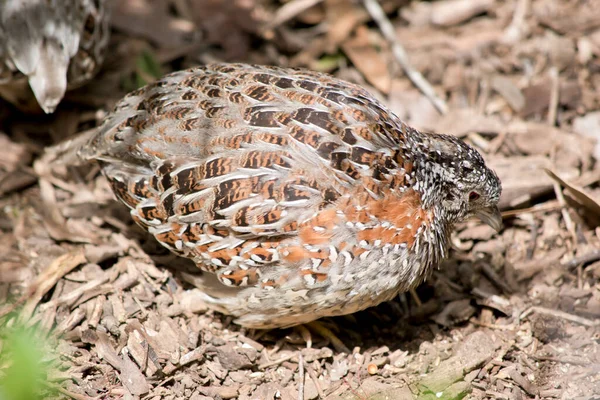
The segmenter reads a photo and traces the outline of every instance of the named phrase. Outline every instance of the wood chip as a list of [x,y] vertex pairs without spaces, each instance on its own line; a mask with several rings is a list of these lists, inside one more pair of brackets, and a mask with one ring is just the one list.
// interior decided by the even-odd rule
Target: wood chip
[[430,19],[432,24],[446,27],[460,24],[475,16],[488,11],[494,4],[494,0],[443,0],[433,3]]
[[373,43],[372,39],[374,35],[370,34],[369,30],[364,26],[356,28],[355,36],[347,40],[342,43],[342,48],[346,54],[359,71],[364,75],[365,79],[380,91],[387,94],[390,90],[391,84],[391,79],[386,61],[382,54],[375,49],[376,45],[383,47],[384,45],[383,40],[378,43]]

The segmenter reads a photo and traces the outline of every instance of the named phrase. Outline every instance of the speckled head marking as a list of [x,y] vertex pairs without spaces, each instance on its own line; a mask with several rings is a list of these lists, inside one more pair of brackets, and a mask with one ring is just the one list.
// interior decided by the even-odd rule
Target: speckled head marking
[[[458,138],[449,135],[429,134],[414,135],[417,151],[413,153],[413,158],[417,168],[418,189],[422,194],[422,198],[425,208],[433,208],[439,210],[438,215],[444,218],[446,223],[453,224],[470,216],[486,213],[497,214],[497,205],[501,192],[501,184],[496,174],[486,166],[481,154]],[[491,223],[498,229],[497,222],[486,220]]]
[[499,222],[496,206],[501,189],[497,176],[486,167],[479,153],[455,137],[420,133],[401,122],[363,88],[323,74],[308,71],[237,64],[218,64],[176,72],[125,97],[108,117],[96,136],[80,152],[81,158],[98,160],[119,199],[130,208],[133,219],[173,252],[193,260],[200,268],[215,275],[204,288],[207,302],[219,310],[235,316],[241,325],[264,328],[297,324],[328,315],[346,314],[380,303],[421,282],[447,253],[449,233],[455,223],[475,213],[494,226]]

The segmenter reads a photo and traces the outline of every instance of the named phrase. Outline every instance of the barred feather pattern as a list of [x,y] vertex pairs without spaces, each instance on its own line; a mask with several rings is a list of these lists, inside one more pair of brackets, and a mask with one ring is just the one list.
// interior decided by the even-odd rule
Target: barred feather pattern
[[52,113],[68,89],[73,89],[86,83],[96,74],[104,58],[109,38],[109,19],[108,0],[5,0],[0,2],[0,95],[22,108],[31,109],[32,92],[42,109],[48,113]]
[[130,208],[133,219],[172,252],[193,260],[211,278],[205,289],[206,301],[216,309],[236,317],[236,322],[247,327],[262,328],[294,325],[325,316],[348,314],[383,302],[421,282],[447,253],[449,235],[454,223],[468,216],[471,210],[446,206],[448,194],[459,185],[462,192],[476,186],[490,203],[497,203],[500,190],[498,179],[475,150],[454,137],[422,133],[404,124],[364,89],[324,74],[301,70],[239,64],[216,64],[173,73],[125,97],[78,155],[85,160],[97,160],[118,199]]

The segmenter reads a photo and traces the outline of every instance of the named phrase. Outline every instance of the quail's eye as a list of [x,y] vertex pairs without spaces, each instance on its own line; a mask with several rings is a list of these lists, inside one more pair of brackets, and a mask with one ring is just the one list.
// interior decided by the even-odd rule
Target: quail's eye
[[480,194],[474,191],[471,191],[469,195],[469,200],[470,202],[475,201],[480,198]]

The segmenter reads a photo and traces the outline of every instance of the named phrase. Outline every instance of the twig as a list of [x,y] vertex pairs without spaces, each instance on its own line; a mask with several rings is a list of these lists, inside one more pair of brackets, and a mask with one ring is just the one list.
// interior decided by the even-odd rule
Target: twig
[[318,395],[319,395],[318,399],[323,399],[326,397],[315,373],[313,369],[309,366],[308,365],[307,370],[307,371],[317,390]]
[[294,0],[285,4],[285,5],[278,9],[271,23],[267,24],[267,29],[272,29],[284,23],[293,18],[304,11],[318,4],[324,0]]
[[491,89],[489,79],[482,79],[479,84],[480,88],[480,94],[477,100],[477,105],[476,109],[479,114],[484,115],[485,113],[485,109],[488,103],[491,92]]
[[504,32],[504,42],[509,43],[516,43],[522,37],[525,26],[524,22],[529,6],[530,0],[519,0],[516,6],[514,14],[511,22]]
[[478,321],[475,317],[469,318],[469,322],[479,326],[491,329],[498,330],[511,331],[515,331],[515,327],[512,325],[500,325]]
[[20,320],[23,321],[30,319],[39,303],[47,292],[63,277],[80,264],[87,262],[83,250],[79,249],[62,255],[53,260],[50,264],[37,278],[30,286],[26,295],[24,295],[27,299],[20,315]]
[[593,169],[593,170],[582,173],[579,177],[575,178],[570,182],[573,184],[582,187],[586,187],[594,184],[600,181],[600,169]]
[[351,392],[357,399],[362,400],[368,400],[366,394],[364,394],[364,395],[358,392],[358,389],[361,389],[364,393],[365,391],[361,386],[360,378],[360,374],[356,372],[355,377],[357,378],[358,384],[356,389],[352,387],[351,383],[349,382],[348,381],[346,377],[343,378],[343,382],[348,386]]
[[491,390],[486,390],[485,393],[487,396],[485,397],[489,397],[488,396],[497,400],[510,400],[510,398],[508,394],[495,391]]
[[505,142],[508,136],[507,132],[503,130],[504,131],[500,131],[498,135],[493,139],[489,142],[489,146],[487,150],[488,154],[497,154],[501,147]]
[[547,121],[550,126],[555,126],[556,122],[558,105],[559,103],[559,88],[560,90],[558,71],[556,67],[551,67],[549,71],[551,82],[551,91],[550,95],[548,112]]
[[595,261],[600,260],[600,250],[596,250],[591,252],[574,258],[566,262],[562,263],[562,266],[568,269],[570,269],[582,264],[587,264]]
[[286,361],[288,361],[296,357],[296,354],[293,354],[286,356],[276,360],[261,364],[257,367],[262,370],[272,366],[278,365]]
[[391,45],[393,55],[401,66],[408,77],[413,83],[432,103],[437,110],[442,114],[448,113],[448,107],[444,100],[438,97],[433,88],[429,83],[422,75],[422,74],[413,68],[408,59],[406,52],[403,47],[399,42],[397,38],[393,27],[377,0],[363,0],[365,7],[371,16],[376,22],[385,38]]
[[550,309],[543,307],[537,306],[533,306],[523,312],[519,317],[519,321],[520,320],[535,312],[535,313],[539,314],[548,315],[567,320],[582,325],[591,327],[595,327],[600,325],[600,321],[595,321],[585,318],[570,314],[562,311]]
[[577,238],[575,225],[569,213],[562,189],[559,183],[555,181],[553,185],[556,197],[562,207],[561,209],[561,213],[568,231],[571,235],[575,243],[577,242]]
[[488,263],[484,263],[481,265],[481,269],[484,275],[495,285],[499,288],[505,293],[510,294],[514,293],[514,290],[501,278],[499,276]]
[[477,287],[474,287],[471,292],[472,294],[488,301],[496,304],[502,307],[506,307],[510,306],[510,302],[505,298],[495,294],[490,293]]
[[[78,288],[63,295],[56,299],[51,300],[39,306],[40,310],[44,310],[53,307],[64,304],[72,305],[80,297],[86,292],[90,291],[107,282],[109,278],[107,275],[102,278],[90,281],[87,283],[82,285]],[[102,293],[98,293],[99,296]]]
[[304,378],[305,380],[304,373],[304,367],[303,356],[301,352],[299,354],[299,379],[298,400],[303,400],[304,398]]
[[45,385],[51,389],[61,392],[64,395],[73,399],[78,400],[96,400],[101,398],[103,396],[100,396],[92,397],[76,393],[68,390],[59,385],[49,382],[44,382],[44,386]]
[[538,225],[536,221],[531,214],[531,231],[530,244],[527,248],[526,253],[526,259],[529,260],[533,259],[533,258],[537,244],[538,232]]
[[537,356],[529,353],[528,357],[532,357],[538,361],[548,361],[578,365],[589,365],[590,361],[578,359],[570,357],[565,357],[543,356]]
[[534,206],[527,208],[519,209],[504,211],[502,213],[502,218],[507,218],[517,216],[523,214],[530,213],[549,212],[559,210],[564,207],[555,200],[551,200],[544,203],[538,204]]

